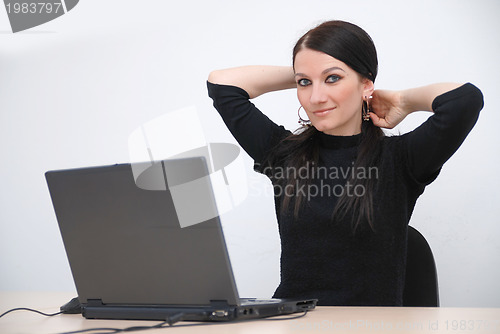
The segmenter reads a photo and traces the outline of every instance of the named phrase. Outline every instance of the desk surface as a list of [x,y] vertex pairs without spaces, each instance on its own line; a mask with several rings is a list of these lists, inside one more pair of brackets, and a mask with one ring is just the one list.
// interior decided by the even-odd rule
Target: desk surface
[[[197,323],[179,322],[172,327],[143,331],[137,333],[215,333],[219,334],[230,333],[352,333],[447,333],[452,334],[481,333],[500,333],[500,309],[468,308],[402,308],[380,307],[320,307],[301,318],[279,321],[267,319],[262,319],[236,323]],[[26,311],[17,311],[0,318],[0,333],[33,333],[52,334],[94,328],[124,328],[134,326],[151,326],[159,322],[150,321],[88,320],[79,315],[60,315],[49,317]],[[20,307],[34,308],[47,313],[59,312],[59,306],[70,300],[76,294],[57,292],[0,292],[0,314],[10,309]]]

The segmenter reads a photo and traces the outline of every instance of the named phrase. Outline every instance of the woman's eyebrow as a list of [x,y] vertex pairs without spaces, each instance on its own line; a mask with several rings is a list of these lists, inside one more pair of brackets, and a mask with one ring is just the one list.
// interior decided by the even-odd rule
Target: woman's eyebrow
[[326,69],[321,73],[324,74],[328,73],[334,70],[340,70],[344,72],[345,72],[342,68],[334,66],[335,67],[331,67]]
[[[333,67],[328,68],[324,70],[323,70],[321,74],[323,75],[335,70],[340,70],[344,72],[345,72],[342,68],[335,66]],[[295,77],[307,77],[307,75],[302,73],[295,73]]]

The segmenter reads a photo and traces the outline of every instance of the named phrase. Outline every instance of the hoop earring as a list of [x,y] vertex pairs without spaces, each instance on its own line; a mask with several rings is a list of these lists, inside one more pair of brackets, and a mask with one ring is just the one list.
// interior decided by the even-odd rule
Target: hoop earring
[[363,121],[369,121],[370,119],[369,112],[370,114],[369,101],[368,99],[365,95],[365,99],[363,99],[362,106],[362,117]]
[[301,105],[298,110],[298,119],[299,117],[298,123],[303,126],[310,125],[311,123],[311,121],[310,120],[306,120],[302,118],[301,119],[300,112],[301,107],[303,110],[303,108]]

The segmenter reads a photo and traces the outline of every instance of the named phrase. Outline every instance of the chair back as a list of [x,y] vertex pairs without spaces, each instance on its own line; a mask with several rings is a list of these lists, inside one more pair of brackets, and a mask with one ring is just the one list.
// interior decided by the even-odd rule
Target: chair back
[[405,284],[403,295],[403,306],[424,307],[439,307],[439,296],[437,270],[431,248],[421,233],[411,226],[408,226],[407,258]]

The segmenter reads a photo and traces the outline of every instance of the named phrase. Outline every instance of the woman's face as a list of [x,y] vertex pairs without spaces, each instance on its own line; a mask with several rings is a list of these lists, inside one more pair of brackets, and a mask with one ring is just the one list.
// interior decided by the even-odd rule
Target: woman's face
[[361,112],[363,97],[371,95],[374,89],[372,81],[363,78],[356,72],[340,60],[322,52],[304,48],[296,54],[294,66],[297,85],[297,93],[300,103],[305,110],[313,126],[318,130],[331,135],[348,136],[360,133],[362,120]]

